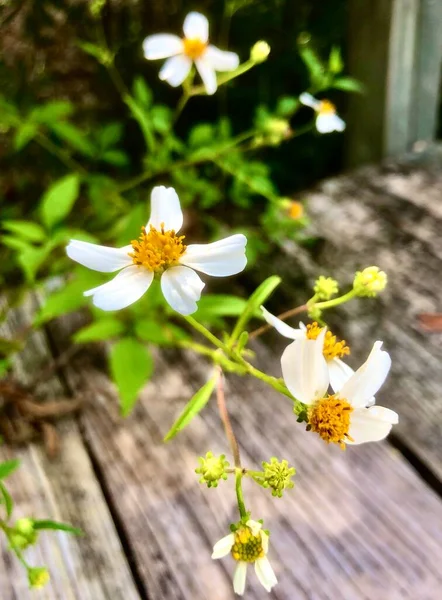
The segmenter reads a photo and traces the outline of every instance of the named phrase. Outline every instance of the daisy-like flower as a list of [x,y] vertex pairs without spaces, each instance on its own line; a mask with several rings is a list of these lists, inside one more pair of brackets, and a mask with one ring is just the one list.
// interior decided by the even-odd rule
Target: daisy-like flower
[[210,244],[184,245],[185,236],[176,235],[183,223],[183,216],[178,196],[174,189],[160,186],[154,188],[151,195],[151,215],[146,227],[142,227],[139,239],[126,246],[116,249],[76,240],[71,240],[66,249],[68,256],[84,266],[97,271],[110,273],[120,271],[116,277],[109,282],[85,292],[84,296],[93,296],[94,305],[106,311],[122,309],[137,301],[147,291],[156,275],[161,278],[161,287],[165,298],[172,308],[183,315],[188,315],[196,311],[201,292],[205,284],[195,271],[217,277],[233,275],[243,271],[247,261],[245,254],[246,238],[243,234],[236,234]]
[[262,524],[253,520],[248,520],[245,525],[241,524],[236,530],[223,538],[216,543],[213,549],[212,559],[219,559],[230,554],[238,563],[234,574],[233,583],[235,593],[242,596],[245,590],[248,563],[254,563],[255,567],[255,572],[260,582],[268,593],[277,584],[277,580],[273,570],[267,557],[269,541],[269,537],[267,533],[262,530]]
[[317,433],[328,443],[337,443],[343,448],[348,444],[357,444],[382,440],[387,436],[393,425],[398,423],[398,416],[396,412],[380,406],[368,406],[374,395],[384,383],[390,369],[391,361],[389,354],[381,350],[382,342],[376,341],[366,361],[332,396],[327,394],[330,381],[328,368],[323,353],[324,341],[326,334],[325,327],[316,339],[297,339],[284,350],[281,360],[282,372],[286,386],[293,395],[307,406],[308,429]]
[[[331,331],[327,330],[325,334],[324,342],[323,353],[328,369],[331,387],[336,391],[349,379],[354,372],[352,368],[342,361],[341,358],[350,354],[350,349],[345,340],[337,341],[336,337]],[[304,323],[300,322],[298,329],[292,327],[272,314],[261,305],[262,313],[267,323],[272,326],[282,335],[287,338],[294,340],[308,339],[313,340],[317,339],[323,329],[315,322],[306,326]]]
[[223,72],[235,70],[239,64],[239,58],[236,53],[220,50],[209,43],[209,24],[207,18],[198,12],[190,12],[185,19],[183,27],[184,35],[183,39],[175,35],[169,34],[158,34],[147,37],[143,43],[144,57],[149,60],[167,59],[160,71],[159,77],[174,87],[181,85],[187,77],[194,62],[208,95],[214,94],[217,89],[216,71]]
[[329,100],[318,100],[309,93],[305,92],[300,95],[299,99],[301,103],[312,108],[317,113],[316,122],[316,128],[319,133],[328,133],[336,131],[341,132],[345,130],[346,124],[336,113],[336,107]]

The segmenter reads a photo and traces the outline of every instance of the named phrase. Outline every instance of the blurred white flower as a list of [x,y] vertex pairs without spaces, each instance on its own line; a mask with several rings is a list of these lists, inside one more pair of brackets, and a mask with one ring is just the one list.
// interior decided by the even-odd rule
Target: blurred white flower
[[228,555],[230,553],[238,563],[234,574],[233,583],[235,593],[242,596],[245,590],[248,563],[254,563],[255,567],[255,572],[260,582],[268,593],[277,584],[277,580],[273,570],[267,557],[269,541],[269,535],[262,530],[262,524],[253,520],[248,520],[245,525],[241,525],[236,531],[231,533],[220,540],[214,545],[212,556],[213,559],[218,559]]
[[66,249],[68,256],[77,262],[91,269],[102,272],[111,272],[120,271],[116,277],[107,283],[85,292],[85,296],[93,296],[94,305],[106,311],[122,309],[137,301],[147,291],[156,275],[161,276],[161,289],[167,301],[173,309],[186,316],[197,310],[197,302],[200,298],[204,283],[195,271],[218,277],[222,277],[236,274],[244,269],[247,261],[245,254],[246,238],[243,234],[236,234],[210,244],[184,245],[185,236],[176,235],[183,223],[183,216],[178,196],[173,188],[160,186],[154,188],[151,195],[151,215],[146,227],[142,227],[140,238],[132,241],[130,245],[116,249],[76,240],[71,240]]
[[[329,373],[331,387],[336,391],[349,379],[354,372],[352,368],[342,361],[341,358],[349,354],[350,350],[346,344],[345,340],[337,341],[337,338],[328,330],[325,335],[324,341],[323,354],[326,360]],[[292,327],[287,324],[261,306],[262,313],[267,323],[275,328],[279,333],[285,337],[293,340],[300,339],[309,339],[313,340],[317,338],[322,330],[316,322],[306,326],[300,321],[298,329]]]
[[345,130],[346,124],[336,113],[336,108],[329,100],[318,100],[309,93],[305,92],[300,95],[299,99],[301,103],[312,108],[317,113],[316,122],[316,127],[319,133],[328,133],[336,131],[341,132]]
[[323,354],[324,340],[326,333],[325,327],[315,341],[305,338],[297,339],[284,350],[281,360],[283,378],[290,392],[308,407],[308,428],[317,433],[328,443],[338,443],[342,448],[346,444],[358,444],[385,439],[393,425],[398,423],[398,416],[396,412],[380,406],[368,406],[374,395],[384,383],[391,366],[391,360],[388,353],[381,350],[382,342],[377,341],[365,363],[332,395],[327,395],[330,379],[327,364]]
[[223,72],[235,70],[239,64],[239,56],[235,53],[221,50],[210,44],[208,39],[209,25],[207,18],[198,12],[190,12],[185,19],[183,27],[184,35],[183,39],[175,35],[169,34],[158,34],[147,37],[143,43],[144,57],[149,60],[167,59],[160,71],[159,77],[174,87],[181,85],[187,77],[194,62],[208,95],[213,95],[217,89],[216,71]]

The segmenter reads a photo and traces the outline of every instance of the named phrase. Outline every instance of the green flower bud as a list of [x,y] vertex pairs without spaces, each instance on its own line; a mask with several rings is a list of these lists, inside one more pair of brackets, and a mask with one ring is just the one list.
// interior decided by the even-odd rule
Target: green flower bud
[[384,290],[387,284],[387,276],[385,272],[380,270],[379,267],[372,266],[366,268],[362,271],[356,272],[353,284],[353,288],[357,295],[361,297],[375,297],[380,292]]
[[264,41],[259,41],[254,44],[251,50],[250,54],[250,58],[253,62],[258,63],[264,62],[270,54],[271,49],[268,43]]
[[218,457],[214,456],[212,452],[208,451],[205,458],[199,457],[200,466],[194,471],[202,476],[199,481],[201,483],[206,483],[208,487],[217,487],[218,483],[221,479],[226,480],[227,478],[226,468],[229,466],[229,462],[225,460],[225,455],[221,455]]
[[289,467],[287,460],[278,461],[277,457],[271,457],[270,463],[264,462],[262,464],[263,472],[263,478],[262,487],[269,488],[272,490],[272,495],[276,497],[282,497],[284,489],[292,489],[295,483],[291,481],[291,477],[295,475],[296,471],[294,467]]
[[264,125],[264,129],[269,143],[273,145],[277,145],[283,141],[284,139],[288,138],[291,132],[290,123],[286,120],[281,118],[275,117],[271,117],[266,120]]
[[13,528],[8,537],[11,548],[23,550],[30,546],[35,544],[39,533],[34,528],[33,520],[29,518],[22,518],[17,520]]
[[325,277],[321,275],[316,281],[313,289],[314,289],[315,294],[319,300],[329,300],[333,296],[337,294],[339,290],[338,283],[336,280],[330,277]]
[[48,571],[46,567],[30,567],[28,570],[28,579],[30,588],[35,589],[40,589],[44,587],[50,580],[50,576]]
[[322,312],[321,308],[317,308],[314,304],[310,307],[308,307],[308,315],[310,319],[317,322],[321,320]]

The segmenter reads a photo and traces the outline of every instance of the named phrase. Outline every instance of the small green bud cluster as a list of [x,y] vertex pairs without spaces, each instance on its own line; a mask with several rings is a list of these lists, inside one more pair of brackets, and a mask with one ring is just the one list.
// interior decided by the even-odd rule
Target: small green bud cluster
[[376,266],[370,266],[361,271],[356,272],[353,284],[353,288],[357,295],[361,297],[375,297],[380,292],[384,290],[387,284],[387,276],[385,272],[381,270]]
[[219,482],[221,479],[226,480],[228,476],[225,469],[229,467],[229,462],[225,460],[225,456],[224,454],[217,457],[210,451],[206,453],[205,458],[199,457],[200,466],[194,471],[198,474],[202,475],[199,481],[201,483],[206,483],[208,487],[217,487]]
[[50,576],[47,567],[28,567],[28,579],[29,585],[31,589],[40,589],[44,587],[50,580]]
[[290,479],[295,475],[296,471],[295,467],[290,467],[287,460],[278,461],[277,457],[272,457],[269,462],[262,462],[263,474],[263,478],[261,484],[264,488],[270,488],[272,491],[272,495],[276,497],[282,497],[284,489],[292,489],[294,486],[294,482]]
[[22,518],[17,520],[13,528],[8,534],[9,543],[11,548],[17,550],[24,550],[30,546],[34,545],[37,541],[38,533],[34,528],[34,523],[32,519],[28,518]]
[[321,275],[316,281],[313,289],[316,296],[318,300],[329,300],[333,296],[337,294],[339,290],[338,282],[334,279],[330,277],[325,277]]

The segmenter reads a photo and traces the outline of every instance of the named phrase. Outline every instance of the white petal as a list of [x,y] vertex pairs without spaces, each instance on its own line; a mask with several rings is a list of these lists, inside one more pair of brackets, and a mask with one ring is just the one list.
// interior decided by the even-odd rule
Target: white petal
[[347,401],[355,407],[365,407],[383,384],[387,376],[391,366],[391,359],[388,353],[381,350],[382,342],[378,341],[374,345],[372,350],[366,361],[352,376],[344,385],[339,392],[339,396]]
[[181,229],[183,222],[183,215],[178,196],[174,188],[167,188],[163,186],[158,186],[153,188],[151,195],[151,213],[147,228],[151,225],[158,230],[164,225],[165,230],[173,230],[177,233]]
[[85,296],[93,296],[93,304],[99,308],[106,311],[117,310],[124,308],[137,301],[147,291],[153,280],[155,274],[142,267],[133,265],[124,269],[113,279],[109,282],[100,286],[84,292]]
[[223,51],[219,49],[212,45],[209,45],[205,53],[204,57],[207,62],[209,62],[215,71],[225,72],[234,70],[238,67],[239,63],[239,57],[236,53],[227,51]]
[[196,60],[195,63],[196,67],[203,82],[205,88],[208,95],[212,95],[216,92],[217,88],[217,80],[215,71],[213,67],[210,62],[203,57]]
[[306,92],[303,92],[299,97],[300,102],[304,105],[308,106],[314,109],[318,109],[321,103],[310,94]]
[[340,359],[339,358],[335,358],[327,362],[329,373],[330,380],[330,384],[334,392],[338,392],[351,377],[354,373],[354,370]]
[[269,535],[263,531],[261,530],[260,532],[261,536],[262,546],[264,553],[266,554],[268,553],[269,543]]
[[163,81],[167,81],[173,88],[181,85],[188,75],[192,66],[192,60],[188,57],[184,55],[178,55],[170,58],[165,62],[159,73],[159,78]]
[[213,552],[211,558],[214,559],[218,559],[223,557],[229,554],[234,544],[235,538],[233,532],[220,540],[215,544],[213,548]]
[[246,522],[246,526],[248,526],[251,530],[253,535],[256,536],[258,535],[262,528],[262,524],[259,522],[250,519]]
[[326,113],[322,114],[318,114],[316,121],[316,128],[319,133],[330,133],[336,131],[344,131],[346,126],[345,122],[337,115],[332,113]]
[[84,266],[90,269],[102,272],[114,272],[133,263],[132,258],[128,256],[128,253],[133,251],[131,244],[122,248],[112,248],[78,240],[71,240],[66,248],[66,252],[69,257]]
[[329,386],[329,379],[327,363],[323,355],[323,347],[326,328],[324,328],[316,340],[302,339],[296,340],[285,349],[281,358],[281,363],[283,376],[286,386],[295,398],[308,405],[313,403],[324,396]]
[[247,243],[247,238],[242,234],[236,234],[209,244],[195,244],[187,246],[185,253],[180,257],[180,263],[211,276],[220,277],[233,275],[239,273],[245,268],[247,261],[245,254],[245,247]]
[[255,561],[255,572],[260,582],[267,592],[270,592],[273,587],[277,584],[277,579],[269,561],[267,557],[263,557]]
[[203,15],[197,12],[190,12],[186,17],[183,26],[183,30],[186,38],[191,39],[197,39],[204,43],[208,41],[209,24],[207,18]]
[[164,272],[161,278],[161,287],[166,300],[174,310],[183,315],[189,315],[197,310],[197,302],[201,296],[201,292],[205,285],[196,272],[189,268],[184,266],[177,266],[169,269]]
[[155,34],[144,39],[143,48],[145,58],[149,60],[153,60],[167,58],[174,56],[183,52],[183,41],[177,36],[169,34]]
[[369,408],[361,408],[355,409],[351,415],[351,420],[348,434],[354,440],[345,442],[354,445],[369,442],[380,441],[388,435],[393,425],[398,423],[398,414],[391,410],[380,406],[374,406]]
[[296,329],[291,327],[284,322],[266,310],[264,306],[261,306],[261,308],[264,318],[268,324],[272,326],[282,335],[287,338],[295,340],[305,338],[305,332],[301,329]]
[[239,595],[243,595],[245,590],[246,579],[247,573],[247,563],[243,561],[239,561],[236,568],[234,575],[233,581],[233,585],[235,593]]

